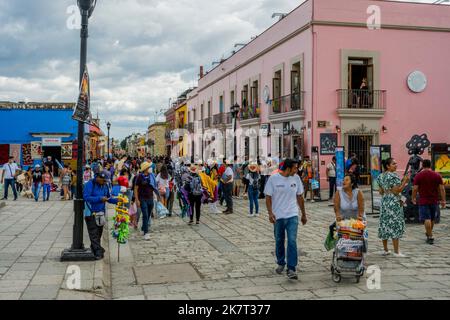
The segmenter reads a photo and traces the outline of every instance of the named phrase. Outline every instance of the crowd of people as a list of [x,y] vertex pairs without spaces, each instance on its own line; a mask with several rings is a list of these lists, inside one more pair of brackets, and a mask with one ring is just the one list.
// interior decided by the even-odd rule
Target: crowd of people
[[[274,226],[277,265],[276,272],[281,275],[287,264],[287,276],[291,279],[297,279],[297,235],[299,220],[303,225],[308,222],[304,205],[308,192],[313,200],[317,191],[312,186],[311,181],[314,177],[311,160],[307,157],[303,160],[273,158],[269,156],[268,160],[244,161],[239,164],[236,157],[232,160],[223,158],[219,161],[211,160],[192,163],[188,160],[174,160],[167,157],[154,157],[136,158],[128,157],[88,161],[83,169],[83,197],[85,201],[85,219],[91,241],[91,250],[99,260],[103,257],[104,251],[100,241],[104,224],[99,217],[104,217],[105,203],[116,203],[114,188],[119,187],[131,200],[128,206],[131,217],[131,226],[137,230],[140,223],[143,240],[150,240],[150,231],[157,202],[168,210],[168,216],[177,215],[188,218],[188,225],[201,224],[202,208],[208,205],[210,214],[234,214],[233,200],[242,198],[248,201],[248,218],[260,215],[260,199],[265,199],[269,220]],[[410,182],[410,176],[399,177],[396,159],[390,158],[383,162],[384,172],[376,179],[382,195],[378,230],[378,236],[383,246],[382,256],[390,255],[387,241],[392,240],[394,251],[391,255],[402,258],[406,256],[400,250],[400,241],[405,231],[402,192]],[[366,221],[364,198],[363,192],[358,188],[359,166],[356,154],[350,154],[345,164],[345,176],[341,190],[336,190],[336,157],[326,166],[327,179],[330,184],[329,199],[334,202],[335,220],[352,219]],[[42,188],[44,201],[48,201],[50,193],[56,190],[54,168],[51,164],[51,159],[24,172],[20,170],[11,157],[3,167],[1,181],[5,188],[4,199],[8,198],[8,187],[12,188],[16,200],[17,196],[16,185],[19,192],[31,192],[36,202]],[[434,244],[433,228],[438,215],[438,204],[445,208],[445,191],[441,176],[432,171],[430,160],[423,160],[423,170],[414,178],[413,202],[416,203],[416,195],[420,195],[419,203],[420,219],[425,224],[427,243]],[[61,200],[67,200],[76,197],[77,172],[66,165],[58,171]],[[175,198],[179,204],[179,211],[174,208]],[[222,212],[218,208],[218,204],[227,206]]]

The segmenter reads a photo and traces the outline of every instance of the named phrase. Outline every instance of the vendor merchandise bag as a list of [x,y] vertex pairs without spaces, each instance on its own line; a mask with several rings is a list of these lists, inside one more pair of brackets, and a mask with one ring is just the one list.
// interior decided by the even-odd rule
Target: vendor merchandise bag
[[161,202],[157,201],[155,206],[156,208],[156,212],[159,219],[165,218],[169,213],[169,211],[167,209]]

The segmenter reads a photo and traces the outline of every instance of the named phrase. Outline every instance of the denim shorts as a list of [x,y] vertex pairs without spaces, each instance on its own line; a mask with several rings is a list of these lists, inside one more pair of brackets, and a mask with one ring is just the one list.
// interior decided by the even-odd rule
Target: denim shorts
[[438,217],[438,205],[436,204],[432,205],[420,205],[419,207],[420,221],[423,222],[426,220],[430,220],[435,221]]

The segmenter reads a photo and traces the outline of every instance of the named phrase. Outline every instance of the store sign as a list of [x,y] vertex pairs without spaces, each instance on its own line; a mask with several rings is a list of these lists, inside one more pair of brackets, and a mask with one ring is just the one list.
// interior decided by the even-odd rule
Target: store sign
[[338,137],[336,133],[321,133],[320,136],[320,154],[323,155],[334,155],[337,144]]
[[61,138],[42,138],[42,146],[45,147],[60,147],[62,143]]

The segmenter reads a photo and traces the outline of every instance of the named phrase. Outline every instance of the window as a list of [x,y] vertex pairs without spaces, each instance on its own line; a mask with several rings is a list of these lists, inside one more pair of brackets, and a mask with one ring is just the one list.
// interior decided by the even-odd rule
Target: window
[[241,102],[242,108],[244,108],[248,106],[248,85],[245,85],[242,92],[241,93],[241,97],[242,101]]
[[370,90],[373,90],[373,64],[372,59],[366,58],[348,58],[348,73],[349,107],[356,108],[372,108],[373,106],[372,96]]
[[224,101],[223,96],[220,96],[219,101],[219,113],[223,113],[224,111]]
[[273,82],[273,103],[272,108],[273,106],[273,112],[278,113],[281,111],[281,103],[280,99],[282,94],[281,91],[281,71],[277,71],[274,75]]
[[196,109],[193,109],[193,121],[196,121],[197,120]]
[[296,110],[300,109],[300,95],[301,91],[300,72],[300,61],[292,66],[291,75],[291,110]]
[[235,103],[235,91],[233,91],[235,90],[231,91],[230,96],[230,106],[233,106]]
[[208,101],[208,111],[207,109],[208,113],[208,118],[211,117],[211,101]]
[[201,119],[199,120],[203,120],[204,118],[204,106],[205,105],[201,104],[201,110],[200,108],[201,114]]
[[252,106],[257,106],[258,104],[258,81],[254,81],[252,86],[251,89],[251,100]]

